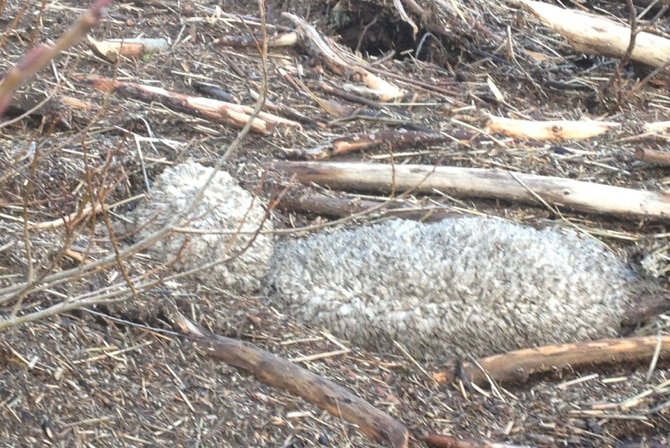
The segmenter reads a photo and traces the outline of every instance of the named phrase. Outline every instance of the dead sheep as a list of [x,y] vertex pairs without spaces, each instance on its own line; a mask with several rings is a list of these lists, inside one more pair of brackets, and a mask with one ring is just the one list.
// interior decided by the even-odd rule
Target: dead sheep
[[270,273],[265,282],[265,291],[280,309],[310,325],[327,329],[357,345],[379,350],[393,350],[393,340],[405,347],[412,356],[421,359],[443,359],[450,356],[485,356],[522,348],[616,336],[620,334],[622,321],[630,306],[645,292],[656,287],[638,278],[629,266],[597,240],[571,231],[550,228],[539,230],[495,218],[465,217],[428,224],[402,220],[390,220],[376,225],[313,235],[278,243],[270,263]]
[[[236,255],[232,260],[192,274],[192,278],[205,285],[229,290],[238,294],[250,294],[258,291],[261,280],[266,274],[268,263],[274,247],[273,237],[269,234],[253,234],[260,228],[264,231],[272,231],[273,225],[266,217],[265,204],[244,189],[225,171],[218,171],[204,192],[201,202],[188,214],[180,225],[190,231],[172,233],[149,248],[148,253],[159,262],[164,263],[177,257],[173,266],[176,271],[186,271],[217,260]],[[142,239],[154,233],[191,207],[199,190],[207,181],[214,169],[192,162],[187,162],[166,169],[157,179],[151,190],[149,197],[138,206],[130,216],[138,230],[137,238]]]

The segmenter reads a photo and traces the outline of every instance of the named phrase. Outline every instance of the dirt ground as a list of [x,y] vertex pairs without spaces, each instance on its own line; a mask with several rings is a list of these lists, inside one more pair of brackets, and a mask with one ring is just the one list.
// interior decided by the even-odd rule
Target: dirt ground
[[[243,297],[182,280],[165,283],[128,301],[69,311],[3,330],[0,349],[0,446],[366,447],[378,446],[344,421],[210,357],[200,348],[172,333],[166,306],[175,304],[185,315],[216,333],[244,339],[334,381],[405,424],[416,447],[429,432],[475,440],[530,446],[619,447],[670,445],[670,370],[663,359],[647,379],[649,364],[610,365],[554,373],[504,388],[473,390],[436,384],[429,375],[443,366],[416,363],[401,353],[370,353],[314,328],[305,328],[274,309],[265,296]],[[667,74],[661,73],[626,97],[637,81],[651,72],[647,67],[629,63],[612,81],[619,59],[575,53],[563,39],[511,4],[481,1],[455,2],[456,12],[438,21],[448,33],[427,32],[419,18],[416,38],[388,1],[286,1],[267,4],[268,34],[290,31],[292,24],[281,15],[288,10],[374,63],[382,75],[408,92],[397,104],[359,103],[319,90],[320,80],[337,87],[357,80],[349,74],[337,74],[299,46],[269,48],[266,65],[268,102],[285,107],[271,110],[290,119],[304,118],[301,129],[278,125],[269,135],[250,133],[223,166],[246,188],[267,198],[289,186],[295,191],[303,189],[268,167],[271,160],[292,158],[341,136],[400,128],[437,130],[454,137],[448,142],[401,148],[382,147],[342,156],[338,160],[408,163],[506,169],[655,191],[668,188],[667,169],[634,159],[636,148],[664,149],[666,136],[640,137],[644,123],[668,120]],[[117,221],[137,204],[138,197],[165,167],[190,159],[214,166],[239,132],[239,128],[125,95],[96,90],[80,76],[94,75],[158,87],[181,93],[208,96],[197,83],[213,84],[231,96],[227,101],[253,106],[263,87],[264,67],[256,45],[245,47],[216,43],[216,39],[260,33],[258,8],[254,2],[196,0],[176,2],[134,1],[115,2],[91,35],[98,40],[141,36],[168,39],[170,49],[150,56],[107,61],[80,42],[21,89],[8,118],[18,116],[47,99],[27,116],[0,129],[0,297],[30,269],[44,276],[77,267],[76,256],[63,256],[66,248],[97,258],[114,251],[102,225],[89,217],[66,229],[44,228],[25,237],[21,221],[47,222],[75,212],[95,194],[114,206],[106,217]],[[436,194],[429,197],[405,196],[407,204],[432,205],[451,212],[491,214],[531,225],[567,221],[599,238],[631,261],[653,252],[659,255],[662,282],[666,281],[669,228],[663,220],[623,218],[487,199]],[[83,12],[80,1],[0,1],[0,71],[8,70],[33,44],[53,42]],[[622,127],[595,139],[555,143],[518,141],[485,131],[488,115],[520,117],[539,120],[600,119],[621,123]],[[106,288],[125,276],[148,270],[140,256],[126,263],[129,274],[115,269],[96,271],[77,282],[28,294],[20,302],[0,302],[3,320],[17,307],[19,316],[34,313],[72,297]],[[276,208],[272,219],[288,228],[325,223],[334,218]],[[627,20],[625,3],[589,2],[583,8]],[[660,316],[639,334],[667,334],[668,317]],[[668,16],[663,14],[652,26],[660,34],[670,32]],[[385,200],[379,196],[341,192],[341,197]],[[31,263],[26,256],[26,237],[32,246]],[[349,226],[370,220],[363,215]],[[337,103],[346,113],[332,113]],[[395,49],[395,57],[380,57]]]

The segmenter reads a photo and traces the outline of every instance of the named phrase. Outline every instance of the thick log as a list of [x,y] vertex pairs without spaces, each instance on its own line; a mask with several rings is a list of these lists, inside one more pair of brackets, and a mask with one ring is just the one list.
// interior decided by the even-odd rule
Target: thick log
[[351,393],[346,389],[330,381],[284,359],[242,341],[216,335],[194,324],[181,315],[177,315],[174,322],[182,332],[193,338],[195,342],[205,348],[209,354],[231,366],[248,371],[264,383],[301,397],[320,408],[330,413],[358,426],[359,430],[376,441],[390,447],[406,448],[408,444],[409,434],[404,425]]
[[564,206],[578,211],[614,215],[630,218],[662,218],[670,216],[670,195],[662,192],[646,191],[562,178],[536,175],[496,169],[466,168],[443,166],[332,162],[297,162],[275,161],[273,167],[293,175],[302,184],[314,183],[348,191],[369,191],[399,194],[403,192],[424,193],[428,194],[441,191],[460,196],[491,198],[535,204],[545,202],[554,206]]

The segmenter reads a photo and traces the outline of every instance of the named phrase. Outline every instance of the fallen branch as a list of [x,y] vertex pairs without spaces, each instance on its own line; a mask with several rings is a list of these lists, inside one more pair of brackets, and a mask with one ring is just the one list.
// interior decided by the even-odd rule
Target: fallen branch
[[[213,43],[214,45],[235,47],[239,48],[248,47],[257,47],[263,36],[259,34],[247,34],[243,35],[237,35],[223,36],[214,40]],[[288,32],[272,36],[267,39],[267,48],[287,47],[294,46],[298,41],[298,36],[296,32]]]
[[[576,51],[588,54],[603,55],[621,58],[626,55],[631,37],[630,27],[618,24],[603,17],[579,11],[575,11],[536,1],[526,0],[520,0],[521,4],[537,16],[547,26],[566,38]],[[635,46],[630,53],[630,58],[634,61],[644,63],[654,67],[660,67],[666,64],[670,50],[670,40],[647,32],[641,32],[636,35]]]
[[439,207],[415,206],[397,201],[388,201],[384,202],[345,197],[329,196],[315,192],[306,192],[290,191],[278,201],[277,207],[281,209],[310,214],[340,218],[348,217],[354,215],[372,215],[378,218],[390,216],[424,222],[435,222],[447,218],[463,216]]
[[364,97],[340,88],[333,85],[327,81],[319,79],[308,80],[307,85],[311,88],[318,89],[328,94],[342,98],[350,102],[361,104],[366,106],[373,110],[379,110],[386,106],[383,103],[370,99]]
[[670,2],[667,0],[632,0],[635,5],[643,6],[647,7],[651,5],[655,5],[657,7],[663,6],[667,6]]
[[55,220],[37,223],[28,223],[28,227],[31,229],[55,229],[68,224],[72,225],[77,223],[90,216],[99,212],[103,209],[103,205],[99,202],[94,205],[89,204],[82,209],[72,213],[69,215]]
[[587,121],[543,121],[521,120],[492,116],[488,119],[487,128],[492,132],[498,132],[510,137],[522,139],[530,139],[543,141],[588,139],[602,134],[614,128],[620,127],[621,123],[611,122]]
[[[244,127],[252,118],[253,108],[203,97],[192,96],[166,90],[162,88],[121,81],[90,75],[77,76],[80,81],[86,82],[99,90],[107,92],[117,92],[128,97],[138,99],[147,103],[156,102],[178,111],[216,121],[224,122],[239,127]],[[302,127],[299,123],[269,113],[261,112],[251,122],[251,130],[258,133],[269,134],[277,124],[281,124],[294,127]]]
[[334,156],[338,156],[373,148],[383,146],[390,152],[397,149],[410,146],[416,148],[446,141],[452,141],[457,138],[434,131],[413,131],[402,129],[392,129],[375,132],[366,132],[334,139],[329,143],[313,148],[291,150],[286,157],[296,160],[323,160]]
[[436,434],[432,434],[426,437],[425,441],[428,446],[435,448],[523,448],[519,445],[511,445],[503,443],[499,443],[482,440],[461,439],[450,436]]
[[353,152],[385,145],[390,150],[408,146],[420,146],[452,140],[450,138],[437,132],[430,132],[412,131],[401,129],[396,130],[385,130],[377,132],[370,132],[358,134],[353,136],[343,137],[333,140],[332,145],[332,151],[333,155],[341,155]]
[[475,384],[486,385],[490,379],[498,383],[526,383],[532,375],[550,372],[557,369],[576,368],[601,364],[612,364],[641,362],[650,360],[661,343],[661,358],[667,358],[670,350],[670,336],[656,337],[657,336],[645,337],[609,339],[579,343],[553,345],[537,348],[520,350],[480,359],[476,362],[464,362],[459,369],[434,373],[432,378],[440,384],[449,384],[460,378]]
[[88,35],[86,42],[92,51],[101,57],[111,62],[116,63],[121,56],[141,58],[147,55],[151,55],[168,49],[169,45],[167,40],[163,38],[138,38],[116,39],[110,39],[99,41]]
[[[364,91],[384,101],[389,101],[400,98],[406,94],[402,90],[367,70],[363,61],[357,60],[345,50],[337,51],[334,43],[318,32],[316,28],[297,16],[289,13],[282,13],[282,16],[288,19],[296,26],[299,39],[305,49],[314,57],[322,58],[328,67],[336,73],[341,74],[348,72],[358,74],[368,89]],[[361,88],[350,87],[354,90],[364,92]]]
[[667,132],[670,128],[670,121],[664,121],[660,122],[657,122],[647,123],[643,125],[644,131],[650,133],[663,132]]
[[469,168],[421,165],[393,165],[369,163],[325,162],[297,162],[275,161],[273,167],[295,176],[298,181],[304,184],[312,183],[350,191],[401,192],[410,190],[428,194],[438,191],[469,197],[482,197],[537,204],[543,202],[558,206],[563,206],[579,211],[617,215],[630,218],[662,218],[670,216],[670,195],[661,192],[645,191],[563,178],[535,175],[495,169]]
[[404,425],[354,395],[346,389],[288,361],[245,342],[216,335],[194,324],[181,315],[175,315],[175,324],[181,332],[193,338],[196,343],[206,348],[209,354],[232,366],[248,371],[261,381],[269,385],[299,396],[330,413],[358,426],[359,430],[376,441],[392,447],[407,447],[409,434]]
[[665,151],[661,151],[648,148],[636,148],[634,155],[635,159],[650,163],[661,165],[668,166],[670,165],[670,152]]

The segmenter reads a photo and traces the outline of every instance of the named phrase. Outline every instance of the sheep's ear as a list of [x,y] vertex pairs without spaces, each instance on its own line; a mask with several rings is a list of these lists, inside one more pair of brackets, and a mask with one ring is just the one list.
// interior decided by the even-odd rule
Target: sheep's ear
[[645,283],[640,283],[640,292],[636,300],[625,308],[621,324],[622,331],[629,333],[653,320],[657,316],[670,310],[670,292],[665,291],[659,292],[657,289],[651,288]]

